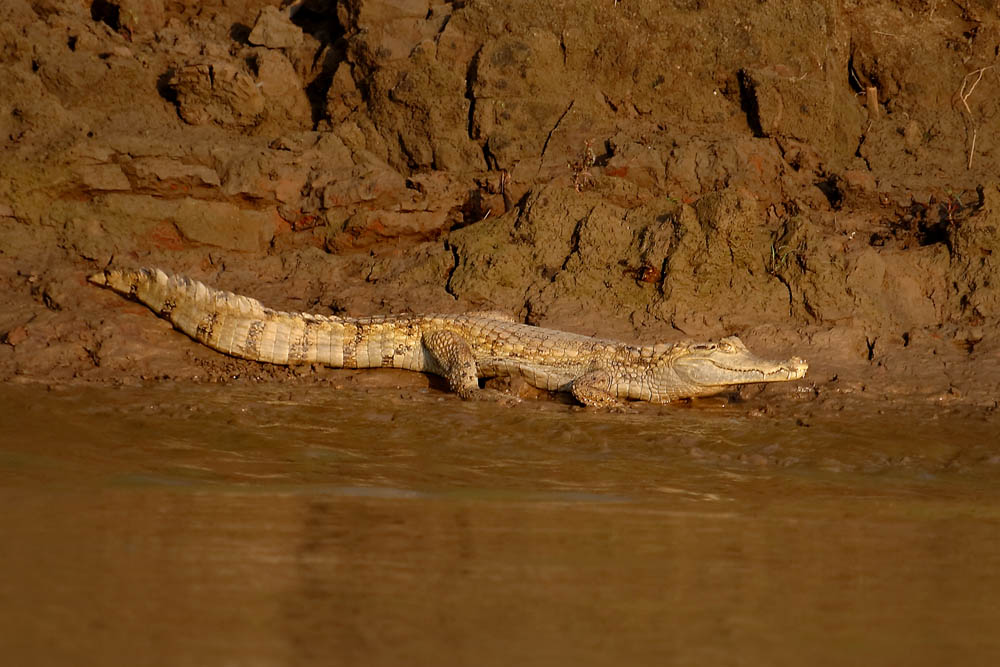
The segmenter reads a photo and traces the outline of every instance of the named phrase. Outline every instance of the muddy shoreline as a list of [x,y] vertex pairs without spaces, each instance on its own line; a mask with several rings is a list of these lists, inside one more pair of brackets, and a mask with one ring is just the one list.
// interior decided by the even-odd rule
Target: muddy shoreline
[[164,0],[12,1],[0,8],[0,143],[0,381],[55,384],[184,381],[338,382],[355,376],[343,371],[266,368],[222,357],[187,340],[144,308],[87,284],[84,276],[107,265],[154,266],[248,295],[278,309],[356,315],[501,309],[528,323],[636,343],[738,335],[764,357],[806,357],[811,371],[800,387],[741,393],[754,405],[789,399],[835,409],[838,395],[994,417],[1000,392],[1000,280],[1000,132],[994,131],[1000,112],[1000,15],[975,3],[705,3],[636,1],[538,6],[531,2],[324,2],[171,3]]

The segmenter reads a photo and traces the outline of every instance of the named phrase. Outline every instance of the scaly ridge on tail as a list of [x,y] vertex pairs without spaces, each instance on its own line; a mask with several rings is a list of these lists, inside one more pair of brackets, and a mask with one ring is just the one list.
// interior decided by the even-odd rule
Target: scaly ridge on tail
[[343,324],[336,318],[278,311],[264,306],[256,299],[211,288],[200,282],[185,277],[168,275],[160,269],[109,269],[89,277],[90,282],[110,288],[144,304],[190,337],[216,350],[232,356],[258,361],[281,364],[322,363],[333,366],[342,366]]

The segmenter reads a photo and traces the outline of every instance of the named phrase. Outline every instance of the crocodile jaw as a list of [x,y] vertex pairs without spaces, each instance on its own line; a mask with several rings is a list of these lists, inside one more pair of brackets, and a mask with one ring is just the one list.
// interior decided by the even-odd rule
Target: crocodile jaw
[[779,362],[763,360],[751,367],[737,367],[709,359],[702,359],[694,361],[681,361],[676,363],[674,368],[678,375],[690,383],[708,387],[721,387],[751,383],[778,382],[797,380],[805,376],[808,366],[806,361],[796,356],[788,360]]
[[716,344],[692,346],[687,352],[672,360],[671,367],[681,381],[705,395],[722,391],[731,386],[753,383],[780,382],[798,380],[805,376],[808,366],[806,360],[796,357],[783,361],[771,361],[753,355],[737,337],[729,337]]

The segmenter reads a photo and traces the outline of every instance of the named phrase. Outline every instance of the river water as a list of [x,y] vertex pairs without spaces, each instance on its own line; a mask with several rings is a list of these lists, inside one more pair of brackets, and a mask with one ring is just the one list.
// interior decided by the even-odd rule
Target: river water
[[999,664],[1000,641],[1000,451],[996,418],[966,419],[920,406],[885,409],[869,402],[824,411],[795,401],[764,411],[709,401],[690,406],[647,406],[616,415],[546,401],[527,401],[515,407],[463,402],[433,390],[182,384],[161,383],[137,388],[0,386],[0,650],[10,665],[443,665],[675,664],[680,665],[886,665]]

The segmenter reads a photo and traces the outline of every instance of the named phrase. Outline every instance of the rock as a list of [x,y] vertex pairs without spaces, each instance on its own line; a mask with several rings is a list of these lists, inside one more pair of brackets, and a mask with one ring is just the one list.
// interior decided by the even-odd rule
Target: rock
[[692,207],[684,206],[673,217],[675,241],[664,260],[663,292],[665,299],[663,314],[685,331],[711,325],[699,304],[710,298],[717,304],[711,315],[730,330],[739,330],[762,318],[777,322],[788,315],[788,291],[769,269],[766,263],[772,243],[772,233],[760,224],[759,205],[748,190],[728,188],[702,197]]
[[1000,236],[1000,184],[995,182],[982,187],[983,204],[979,210],[961,223],[949,227],[949,243],[951,250],[951,271],[953,285],[958,297],[961,311],[977,322],[983,318],[997,317],[1000,313]]
[[254,45],[275,49],[299,47],[303,41],[303,34],[301,29],[292,22],[286,13],[273,6],[267,6],[262,9],[248,38],[249,42]]
[[253,151],[231,157],[221,168],[223,179],[221,190],[226,196],[243,196],[270,203],[277,202],[298,207],[309,176],[311,162],[297,160],[294,156],[284,151]]
[[613,155],[608,161],[603,172],[605,176],[622,179],[633,183],[641,190],[646,190],[646,199],[656,194],[663,186],[665,179],[665,172],[664,161],[658,150],[654,147],[644,145],[626,140],[622,144],[613,146]]
[[272,171],[272,183],[275,199],[284,204],[297,204],[302,198],[302,194],[308,179],[308,174],[306,168],[296,165],[283,165]]
[[266,212],[242,209],[230,203],[201,201],[193,199],[185,199],[176,208],[174,222],[184,237],[192,241],[234,250],[250,252],[260,252],[267,248],[274,236],[275,222],[271,214]]
[[170,79],[169,84],[176,94],[179,115],[189,124],[198,125],[213,122],[223,126],[236,126],[243,127],[256,124],[265,107],[264,95],[252,77],[232,64],[225,62],[215,62],[189,65],[179,68]]
[[408,185],[416,190],[422,197],[422,202],[413,206],[419,210],[430,210],[444,208],[448,209],[460,206],[469,194],[468,184],[448,171],[430,171],[413,175],[408,180]]
[[1,336],[0,341],[8,345],[15,347],[21,343],[28,339],[28,331],[26,327],[22,326],[16,326]]
[[257,85],[264,96],[268,116],[275,120],[290,119],[304,128],[310,127],[312,117],[310,104],[301,80],[291,62],[281,52],[264,50],[257,53],[255,58],[257,71]]
[[329,250],[339,252],[351,249],[355,250],[369,247],[385,241],[394,242],[399,239],[427,240],[439,237],[444,229],[448,211],[361,211],[350,217],[344,224],[343,229],[330,235],[326,245]]
[[431,4],[430,0],[386,0],[375,2],[368,0],[346,0],[337,3],[337,9],[338,19],[343,26],[356,26],[362,28],[368,28],[398,19],[421,19],[427,16]]
[[352,77],[349,63],[343,62],[337,68],[327,93],[326,106],[326,114],[331,124],[336,125],[346,120],[348,116],[362,105],[363,99]]
[[131,38],[158,30],[163,24],[165,19],[164,0],[104,0],[100,2],[92,2],[91,14],[92,18],[103,22],[113,29]]
[[165,194],[176,194],[178,190],[182,190],[198,187],[217,187],[220,183],[219,177],[215,170],[210,167],[194,164],[185,164],[179,160],[164,158],[144,157],[132,160],[126,167],[134,176],[138,187],[161,191]]
[[95,261],[101,265],[106,265],[114,255],[115,248],[113,241],[98,219],[90,217],[84,218],[74,218],[66,222],[64,226],[64,244],[68,246],[84,259]]
[[867,195],[874,193],[877,187],[876,177],[869,171],[857,169],[851,169],[846,171],[842,175],[843,181],[847,189]]
[[498,168],[511,168],[526,154],[541,155],[559,121],[571,108],[572,95],[556,63],[563,62],[560,41],[556,34],[534,29],[530,34],[522,36],[504,36],[485,45],[477,59],[472,89],[476,102],[473,109],[472,135],[486,142],[487,148]]
[[89,165],[79,170],[80,179],[83,185],[90,190],[105,191],[122,191],[131,189],[131,183],[118,164],[101,164],[99,165]]
[[362,164],[355,168],[351,177],[347,178],[341,177],[323,188],[322,193],[322,205],[329,209],[355,206],[363,204],[369,207],[387,208],[397,203],[408,195],[405,178],[386,164]]
[[386,63],[390,61],[406,59],[417,44],[437,34],[448,13],[444,12],[431,16],[429,0],[393,0],[374,2],[367,0],[349,0],[337,3],[337,14],[340,25],[349,33],[354,33],[356,38],[352,46],[364,61]]
[[177,18],[170,18],[163,27],[156,32],[155,37],[158,43],[176,57],[182,57],[193,58],[199,55],[200,49],[198,42],[187,27]]

